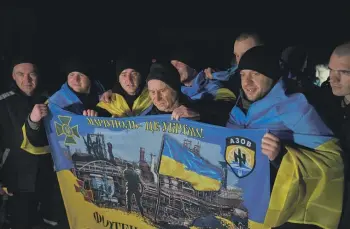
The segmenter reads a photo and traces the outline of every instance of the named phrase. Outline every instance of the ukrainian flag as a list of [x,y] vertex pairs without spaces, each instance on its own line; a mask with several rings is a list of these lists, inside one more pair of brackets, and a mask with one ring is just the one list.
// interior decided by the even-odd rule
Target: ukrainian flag
[[182,180],[191,183],[194,189],[200,191],[217,191],[220,189],[223,176],[223,172],[220,168],[213,165],[209,162],[197,155],[191,152],[180,144],[174,139],[167,135],[164,135],[163,140],[163,147],[161,157],[159,170],[159,174],[181,179]]

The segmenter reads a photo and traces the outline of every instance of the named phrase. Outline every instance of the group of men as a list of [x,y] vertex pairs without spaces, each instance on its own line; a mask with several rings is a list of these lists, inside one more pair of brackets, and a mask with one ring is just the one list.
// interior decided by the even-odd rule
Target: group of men
[[118,61],[116,70],[117,82],[106,92],[91,71],[88,64],[78,60],[68,62],[65,66],[67,80],[57,92],[50,96],[44,93],[39,83],[40,79],[35,62],[21,58],[14,63],[12,75],[14,82],[12,89],[0,96],[0,146],[2,151],[1,172],[2,193],[8,200],[6,217],[12,229],[28,229],[46,223],[41,228],[50,226],[54,228],[69,228],[63,206],[43,122],[51,106],[56,106],[76,114],[88,116],[121,117],[168,114],[174,119],[186,118],[202,122],[234,129],[254,129],[261,128],[270,130],[261,140],[261,151],[271,161],[271,197],[265,220],[266,227],[275,228],[350,228],[349,216],[348,191],[349,181],[347,168],[350,137],[349,124],[350,82],[350,43],[342,44],[335,49],[329,61],[330,76],[329,81],[330,89],[326,85],[321,88],[324,102],[322,107],[310,104],[308,98],[287,88],[290,80],[281,64],[281,54],[264,44],[256,33],[243,33],[234,41],[234,51],[236,65],[224,72],[215,72],[210,68],[200,71],[193,66],[187,55],[175,55],[151,64],[136,58],[128,58]]

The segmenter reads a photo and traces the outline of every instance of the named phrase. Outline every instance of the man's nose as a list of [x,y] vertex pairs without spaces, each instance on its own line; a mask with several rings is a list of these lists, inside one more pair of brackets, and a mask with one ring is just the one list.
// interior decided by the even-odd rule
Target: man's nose
[[156,101],[160,101],[162,97],[161,96],[160,92],[157,92],[155,96]]
[[237,56],[235,57],[236,61],[237,66],[238,65],[240,61],[240,56]]
[[243,85],[247,86],[252,84],[253,82],[251,75],[250,74],[242,78],[242,85]]
[[126,76],[125,79],[125,83],[129,84],[132,83],[132,76],[130,74]]
[[31,82],[32,80],[31,76],[29,75],[31,74],[24,74],[24,80],[27,82]]
[[330,73],[329,78],[330,76],[330,81],[333,82],[338,82],[340,81],[340,77],[339,72],[335,71],[336,70],[331,70]]
[[79,82],[80,80],[80,76],[78,75],[74,75],[73,78],[73,80]]

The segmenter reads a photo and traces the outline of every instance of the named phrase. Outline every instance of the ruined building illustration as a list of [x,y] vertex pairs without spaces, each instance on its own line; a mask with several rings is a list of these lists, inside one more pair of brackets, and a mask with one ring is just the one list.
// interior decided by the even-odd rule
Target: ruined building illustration
[[[74,152],[72,157],[75,162],[75,167],[73,171],[80,180],[84,182],[85,188],[93,191],[93,201],[97,206],[125,210],[126,208],[126,181],[123,176],[123,172],[128,166],[132,165],[133,170],[138,174],[143,183],[142,192],[142,201],[143,215],[153,220],[170,222],[176,225],[190,225],[194,219],[204,215],[214,214],[231,220],[233,216],[237,217],[237,212],[241,212],[246,213],[245,217],[247,217],[247,211],[243,206],[242,191],[237,188],[228,186],[227,181],[227,165],[223,160],[218,167],[222,169],[224,174],[221,190],[217,191],[196,191],[190,183],[171,177],[162,175],[157,173],[159,165],[159,156],[151,152],[149,154],[144,146],[139,148],[139,161],[128,161],[113,155],[118,155],[110,142],[105,143],[103,134],[91,134],[84,138],[87,153]],[[192,141],[186,138],[183,142],[183,146],[195,155],[200,156],[201,146],[197,144],[192,145]],[[138,208],[134,199],[132,206],[132,210],[138,212]]]

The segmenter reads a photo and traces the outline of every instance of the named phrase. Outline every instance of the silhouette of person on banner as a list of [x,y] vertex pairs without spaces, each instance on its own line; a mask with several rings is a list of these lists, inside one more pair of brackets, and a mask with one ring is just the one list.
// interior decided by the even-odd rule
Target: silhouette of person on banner
[[127,167],[124,171],[124,178],[127,182],[126,183],[126,199],[127,209],[130,213],[131,209],[132,197],[134,195],[140,212],[142,216],[144,216],[143,209],[143,208],[141,204],[142,191],[143,187],[142,182],[139,176],[135,170],[133,169],[132,164],[128,163]]

